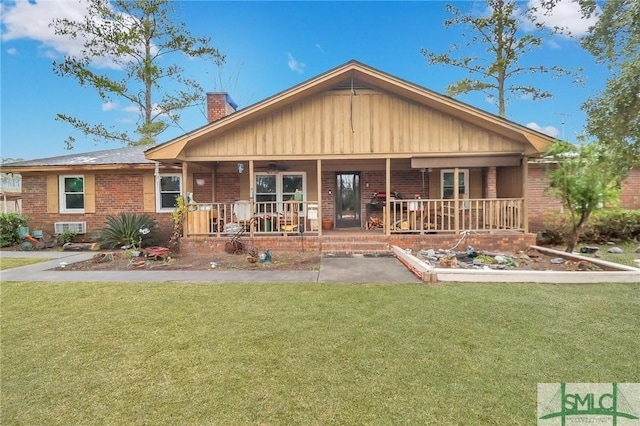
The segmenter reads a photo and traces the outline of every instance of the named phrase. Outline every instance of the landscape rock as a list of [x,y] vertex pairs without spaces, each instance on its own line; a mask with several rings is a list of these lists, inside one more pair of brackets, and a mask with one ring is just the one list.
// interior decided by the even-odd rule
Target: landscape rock
[[580,249],[580,252],[584,254],[589,253],[594,253],[598,251],[599,249],[599,247],[589,246],[585,246]]
[[619,254],[623,253],[623,250],[620,248],[615,246],[610,248],[606,251],[609,253],[615,254]]
[[561,257],[557,257],[550,260],[551,263],[556,264],[561,264],[565,262],[565,259]]
[[640,253],[640,247],[638,247],[635,251],[635,253]]

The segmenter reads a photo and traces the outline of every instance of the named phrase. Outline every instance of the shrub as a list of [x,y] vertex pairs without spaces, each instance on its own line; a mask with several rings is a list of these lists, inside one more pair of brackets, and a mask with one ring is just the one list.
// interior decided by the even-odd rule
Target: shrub
[[616,209],[614,210],[599,211],[593,214],[585,231],[584,239],[591,241],[604,243],[611,240],[626,241],[631,241],[640,237],[640,210],[628,210]]
[[106,217],[106,225],[96,230],[97,233],[95,238],[103,245],[110,248],[118,246],[131,246],[137,248],[148,246],[153,240],[157,231],[157,222],[146,214],[140,215],[133,213],[122,213],[118,216],[114,216],[110,215]]
[[[630,241],[640,238],[640,210],[630,210],[614,209],[612,210],[601,210],[593,213],[590,217],[588,222],[580,234],[579,241],[585,243],[603,243],[614,240],[621,241]],[[557,213],[547,217],[545,221],[545,229],[541,235],[542,243],[553,245],[561,245],[566,243],[570,234],[570,224],[567,214],[561,214]]]
[[17,232],[18,227],[27,225],[27,218],[21,214],[15,213],[4,213],[0,215],[0,247],[5,247],[17,245],[21,242]]

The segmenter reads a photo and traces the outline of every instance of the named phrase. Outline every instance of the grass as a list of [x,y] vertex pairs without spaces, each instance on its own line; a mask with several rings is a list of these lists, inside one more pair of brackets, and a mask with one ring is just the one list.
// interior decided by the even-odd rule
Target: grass
[[0,270],[8,269],[23,266],[25,266],[46,261],[51,259],[48,258],[17,258],[1,257],[0,255]]
[[491,284],[387,285],[105,283],[22,283],[4,283],[1,288],[1,424],[347,424],[535,424],[536,388],[538,382],[636,382],[640,374],[639,354],[640,284],[576,285]]
[[[586,246],[599,247],[600,249],[598,253],[602,259],[611,262],[622,264],[624,265],[638,267],[638,264],[634,263],[634,259],[640,259],[640,253],[635,253],[635,250],[640,247],[640,243],[636,242],[632,242],[630,243],[622,243],[614,245],[623,250],[623,253],[618,254],[614,253],[607,253],[607,250],[614,246],[605,244],[581,244],[577,246],[576,251],[579,251],[580,247]],[[583,256],[592,257],[590,254],[582,254]]]

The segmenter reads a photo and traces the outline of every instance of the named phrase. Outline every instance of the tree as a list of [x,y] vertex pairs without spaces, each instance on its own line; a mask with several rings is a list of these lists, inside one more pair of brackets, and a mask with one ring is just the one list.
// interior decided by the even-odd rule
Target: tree
[[554,161],[547,171],[550,179],[549,190],[554,192],[561,200],[564,206],[569,212],[571,232],[566,252],[572,252],[577,244],[580,233],[583,227],[587,222],[592,212],[618,199],[620,185],[628,170],[628,164],[624,157],[619,156],[614,152],[609,151],[600,144],[593,143],[582,145],[574,145],[558,140],[552,147],[548,153]]
[[[53,62],[54,72],[59,76],[75,78],[80,85],[93,88],[104,101],[109,101],[113,98],[123,98],[140,110],[140,118],[136,129],[137,137],[126,132],[100,124],[91,124],[78,118],[58,113],[57,119],[68,123],[85,135],[92,136],[97,140],[116,140],[131,145],[154,143],[157,136],[172,125],[179,125],[180,111],[203,102],[204,92],[196,81],[184,77],[182,68],[175,64],[164,65],[167,57],[179,55],[212,60],[220,66],[224,61],[224,56],[215,48],[210,46],[210,37],[193,37],[183,23],[174,21],[174,3],[168,0],[88,0],[88,12],[83,20],[57,19],[51,24],[57,35],[83,41],[83,49],[79,55],[65,57],[63,62]],[[177,89],[171,93],[167,88],[170,81],[177,84]],[[73,147],[74,139],[71,135],[66,142],[69,150]],[[106,62],[111,70],[99,69],[97,64]]]
[[[582,46],[592,54],[598,62],[607,64],[612,73],[606,84],[606,88],[597,95],[589,99],[583,106],[587,114],[587,132],[609,148],[617,150],[632,158],[635,165],[640,164],[640,0],[610,0],[602,4],[602,11],[596,24],[581,41]],[[583,0],[583,11],[587,16],[594,12],[594,2]]]
[[[531,34],[520,35],[523,29],[523,14],[517,7],[519,3],[513,0],[485,0],[491,15],[476,16],[471,12],[463,13],[453,5],[446,5],[446,11],[454,15],[445,21],[445,27],[461,26],[467,28],[470,32],[463,32],[462,37],[467,39],[466,47],[481,44],[488,53],[488,58],[468,56],[459,58],[454,55],[461,48],[456,44],[451,45],[447,53],[435,53],[423,48],[422,53],[428,60],[429,65],[441,64],[454,66],[467,71],[475,78],[465,78],[449,85],[446,89],[447,96],[455,96],[475,91],[484,92],[497,99],[498,114],[504,118],[506,112],[507,94],[530,97],[534,100],[552,97],[551,93],[527,84],[509,83],[516,77],[522,74],[539,74],[552,72],[556,76],[577,76],[576,72],[557,66],[547,67],[543,65],[533,66],[521,65],[523,56],[541,45],[542,37]],[[542,31],[542,24],[536,24],[537,31]]]

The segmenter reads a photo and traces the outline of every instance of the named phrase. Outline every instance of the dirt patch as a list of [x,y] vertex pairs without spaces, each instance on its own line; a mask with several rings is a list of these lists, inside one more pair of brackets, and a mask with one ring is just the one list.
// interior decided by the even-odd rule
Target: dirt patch
[[[207,270],[211,269],[226,270],[280,270],[301,271],[316,270],[320,269],[321,254],[317,252],[299,252],[281,251],[271,252],[271,261],[262,262],[259,257],[255,262],[245,254],[231,254],[224,252],[219,252],[192,254],[170,253],[166,258],[156,259],[144,256],[132,257],[125,251],[110,251],[96,252],[92,259],[55,268],[54,270],[106,270]],[[552,258],[531,249],[526,252],[518,253],[507,257],[515,262],[506,264],[490,263],[472,266],[466,263],[469,259],[455,259],[447,261],[440,260],[436,267],[466,268],[470,267],[513,270],[552,271],[584,271],[599,270],[596,266],[584,261],[576,261],[566,260],[561,263],[554,263]]]
[[321,253],[313,252],[271,252],[271,261],[261,261],[259,257],[250,259],[246,254],[230,254],[223,252],[192,254],[171,253],[165,258],[156,259],[144,256],[134,257],[123,251],[96,252],[92,259],[83,262],[71,263],[63,267],[58,267],[53,270],[96,270],[134,270],[138,269],[159,270],[207,270],[211,269],[228,270],[319,270]]

